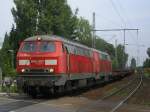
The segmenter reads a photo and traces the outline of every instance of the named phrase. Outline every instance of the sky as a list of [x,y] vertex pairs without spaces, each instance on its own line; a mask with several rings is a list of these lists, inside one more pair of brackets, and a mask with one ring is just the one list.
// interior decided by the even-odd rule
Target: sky
[[13,0],[0,0],[0,45],[1,47],[4,37],[4,36],[6,32],[10,32],[11,27],[14,22],[13,23],[13,18],[11,12],[11,8],[12,8],[14,4],[13,5]]
[[[83,17],[88,20],[92,26],[92,13],[95,12],[96,16],[95,15],[96,21],[96,29],[118,29],[131,28],[139,29],[139,34],[137,39],[137,36],[136,31],[126,31],[126,51],[129,55],[129,60],[133,57],[137,59],[137,55],[138,57],[138,63],[140,66],[147,56],[146,51],[148,46],[149,48],[150,44],[150,30],[149,32],[150,26],[150,12],[149,14],[150,8],[150,0],[68,0],[68,4],[70,5],[73,12],[75,12],[76,7],[77,8],[79,9],[78,15],[79,17]],[[13,23],[13,18],[11,13],[11,9],[14,5],[12,0],[0,0],[0,43],[4,42],[3,41],[4,35],[7,32],[9,32]],[[112,31],[114,32],[96,32],[96,34],[108,42],[111,43],[115,45],[115,40],[117,40],[117,44],[123,44],[123,32],[119,31],[117,32]],[[137,47],[137,44],[139,44],[139,47]]]

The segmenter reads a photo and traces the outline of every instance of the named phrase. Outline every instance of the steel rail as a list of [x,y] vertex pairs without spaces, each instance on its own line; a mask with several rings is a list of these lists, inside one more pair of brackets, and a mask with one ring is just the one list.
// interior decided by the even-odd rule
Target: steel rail
[[106,95],[105,96],[100,99],[103,100],[104,100],[120,92],[125,88],[129,86],[129,85],[133,83],[134,80],[131,81],[125,85],[124,85],[115,91],[110,94]]
[[[132,84],[136,79],[132,79],[134,80],[130,79],[132,80],[130,81],[126,84],[123,85],[115,91],[109,94],[104,95],[103,97],[98,100],[93,102],[86,105],[88,108],[89,105],[93,105],[94,103],[94,105],[98,103],[100,102],[98,101],[102,101],[106,100],[111,97],[117,94],[118,93],[119,93],[126,88]],[[80,108],[75,112],[80,112],[82,108],[83,109],[85,108],[82,107]]]
[[109,112],[116,112],[125,102],[135,94],[142,84],[143,80],[142,74],[141,73],[140,81],[136,87],[131,93],[130,91],[130,94],[118,104]]

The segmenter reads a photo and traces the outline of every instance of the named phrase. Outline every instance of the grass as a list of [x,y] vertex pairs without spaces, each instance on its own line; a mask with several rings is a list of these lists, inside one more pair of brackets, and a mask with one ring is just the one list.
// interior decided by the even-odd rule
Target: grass
[[150,77],[150,73],[145,73],[143,74],[147,77]]
[[117,88],[113,87],[115,88],[113,88],[110,90],[105,93],[107,94],[111,94],[117,91],[119,89]]
[[150,68],[145,68],[144,70],[144,74],[146,77],[150,77]]
[[146,103],[143,104],[150,107],[150,102],[146,102]]
[[119,95],[122,96],[126,96],[130,93],[124,92],[120,92]]

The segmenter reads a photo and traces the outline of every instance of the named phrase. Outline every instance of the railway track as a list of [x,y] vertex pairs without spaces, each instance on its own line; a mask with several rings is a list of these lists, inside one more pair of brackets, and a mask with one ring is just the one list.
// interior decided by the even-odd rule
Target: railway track
[[126,88],[130,85],[132,84],[135,79],[133,80],[132,80],[125,85],[121,86],[120,88],[113,92],[102,97],[101,100],[105,100],[112,96],[113,96],[121,91]]
[[[142,74],[140,74],[140,77],[138,82],[136,86],[134,86],[136,87],[132,89],[129,93],[124,99],[119,102],[121,103],[119,103],[113,108],[112,108],[110,112],[116,112],[124,103],[136,93],[142,84],[143,78],[142,79]],[[130,86],[130,85],[131,84],[127,85]]]
[[[142,75],[143,74],[139,74],[139,75],[130,81],[126,84],[122,86],[118,89],[110,94],[107,94],[100,99],[84,106],[84,110],[82,107],[76,111],[79,112],[91,112],[99,110],[99,111],[102,110],[109,112],[115,112],[120,108],[122,108],[120,107],[124,105],[123,104],[137,92],[141,85],[143,80]],[[113,102],[114,98],[116,101],[116,98],[118,98],[117,101]],[[123,94],[126,93],[126,95],[121,96],[121,94]]]

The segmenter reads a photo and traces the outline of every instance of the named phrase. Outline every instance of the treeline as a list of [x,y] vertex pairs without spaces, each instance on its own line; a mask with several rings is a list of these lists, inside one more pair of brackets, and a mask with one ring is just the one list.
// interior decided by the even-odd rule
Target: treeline
[[147,51],[148,59],[147,57],[143,64],[144,67],[146,68],[150,68],[150,48],[148,48]]
[[[3,72],[3,73],[6,77],[7,75],[12,76],[15,74],[15,67],[12,66],[12,53],[8,52],[9,50],[13,50],[14,52],[14,56],[15,56],[17,52],[19,47],[19,43],[24,40],[24,39],[34,35],[41,34],[39,35],[50,34],[59,35],[63,37],[71,40],[75,40],[90,47],[92,47],[92,35],[91,31],[92,27],[89,23],[89,21],[81,17],[78,17],[78,9],[73,13],[70,7],[67,3],[67,0],[14,0],[15,7],[12,8],[12,16],[13,14],[15,24],[11,26],[13,27],[12,28],[10,32],[5,34],[4,40],[2,48],[0,52],[1,56],[0,57],[0,62]],[[117,58],[115,58],[115,49],[113,45],[108,43],[99,37],[97,35],[96,42],[96,49],[103,51],[104,51],[110,54],[113,61],[113,68],[123,68],[128,59],[128,55],[124,52],[124,48],[122,45],[118,45],[116,49],[117,49]],[[14,61],[15,63],[15,57],[14,57]]]

